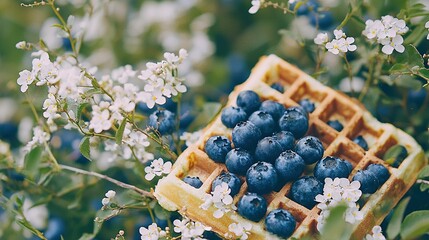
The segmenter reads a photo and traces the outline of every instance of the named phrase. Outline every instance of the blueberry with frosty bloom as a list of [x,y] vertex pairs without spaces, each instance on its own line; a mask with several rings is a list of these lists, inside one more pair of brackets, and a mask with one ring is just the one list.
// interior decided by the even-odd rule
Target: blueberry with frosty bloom
[[175,121],[175,114],[167,110],[157,110],[149,116],[149,119],[148,126],[152,127],[158,130],[161,135],[170,134],[174,131],[176,126]]

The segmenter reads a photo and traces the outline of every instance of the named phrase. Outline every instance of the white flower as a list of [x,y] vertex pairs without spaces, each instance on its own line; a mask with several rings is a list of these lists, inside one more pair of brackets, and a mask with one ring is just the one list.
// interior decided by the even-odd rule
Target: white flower
[[363,214],[359,209],[356,203],[349,203],[348,207],[345,214],[345,221],[349,223],[354,224],[354,223],[363,219]]
[[162,237],[164,237],[166,236],[166,232],[162,230],[158,227],[156,223],[152,223],[148,228],[142,227],[140,227],[139,231],[141,235],[141,240],[157,240]]
[[102,199],[102,205],[105,206],[110,203],[111,200],[116,196],[116,192],[112,190],[110,190],[105,194],[105,198]]
[[328,35],[327,33],[318,33],[315,39],[314,38],[314,43],[318,45],[322,45],[326,44],[329,40]]
[[135,77],[136,73],[137,72],[133,70],[131,65],[125,65],[113,70],[111,74],[112,81],[113,80],[117,81],[120,83],[124,84],[128,82],[129,78],[131,78]]
[[33,128],[33,137],[31,141],[27,143],[28,144],[24,147],[24,151],[27,152],[31,150],[34,146],[42,144],[46,142],[50,139],[50,134],[48,133],[43,131],[43,129],[39,126],[37,126]]
[[220,218],[226,213],[236,209],[236,207],[233,203],[233,199],[230,194],[231,190],[227,184],[223,182],[223,183],[217,186],[211,194],[206,194],[204,198],[204,203],[200,205],[200,208],[206,210],[211,206],[213,205],[216,209],[213,215],[216,218]]
[[253,0],[251,1],[252,7],[247,11],[251,14],[255,14],[259,9],[261,5],[261,0]]
[[357,49],[356,45],[352,45],[353,42],[354,44],[355,39],[352,37],[347,37],[345,40],[345,44],[347,48],[348,51],[355,51]]
[[180,136],[180,140],[185,141],[186,146],[188,146],[188,147],[195,143],[200,139],[202,135],[202,131],[200,129],[199,131],[192,132],[194,133],[185,132]]
[[405,49],[406,48],[402,45],[404,40],[403,41],[403,37],[399,35],[394,36],[396,37],[390,38],[386,38],[380,41],[380,43],[384,45],[382,48],[382,52],[388,55],[392,54],[393,52],[393,50],[395,50],[400,53],[403,53]]
[[354,51],[358,48],[354,45],[353,44],[355,40],[353,37],[347,37],[343,31],[341,30],[334,30],[334,34],[335,38],[331,42],[327,42],[325,46],[328,51],[336,55],[337,55],[341,52],[345,53],[349,51]]
[[19,77],[17,80],[18,85],[22,86],[21,87],[21,92],[26,92],[28,88],[28,84],[29,86],[35,79],[34,75],[30,71],[26,70],[24,70],[19,73]]
[[100,133],[104,130],[108,130],[111,128],[112,124],[113,123],[109,120],[110,116],[109,110],[105,109],[107,110],[100,111],[102,112],[93,111],[93,116],[90,122],[89,128],[94,130],[95,133]]
[[234,233],[236,238],[244,240],[249,238],[250,233],[250,229],[251,231],[252,226],[250,223],[246,222],[242,223],[232,223],[228,226],[228,230],[233,233]]
[[27,45],[27,42],[25,41],[21,41],[19,42],[14,46],[18,49],[26,49]]
[[338,39],[334,39],[330,42],[326,43],[326,45],[325,46],[328,51],[336,55],[339,54],[340,50],[340,49],[342,46]]
[[178,220],[178,219],[174,220],[173,225],[174,223],[174,231],[177,233],[181,233],[181,239],[184,240],[199,239],[203,239],[202,236],[205,231],[211,230],[211,228],[210,227],[206,227],[201,223],[197,221],[195,222],[191,221],[190,219],[185,216],[182,220]]
[[344,38],[346,37],[345,33],[341,30],[337,30],[337,29],[333,31],[335,38],[335,39],[339,40],[338,39]]
[[7,143],[0,140],[0,156],[2,155],[6,155],[10,150],[10,145]]
[[157,159],[152,161],[150,166],[149,166],[144,169],[147,174],[145,175],[145,179],[149,181],[150,181],[156,176],[160,176],[164,174],[167,174],[171,172],[172,164],[171,162],[165,162],[164,164],[164,160],[161,158]]
[[[429,31],[429,22],[428,20],[425,24],[425,29],[426,27]],[[429,33],[427,36],[427,39],[429,39]]]
[[365,239],[368,240],[384,240],[386,239],[382,233],[382,228],[379,226],[374,226],[372,229],[372,235],[368,234],[366,235]]

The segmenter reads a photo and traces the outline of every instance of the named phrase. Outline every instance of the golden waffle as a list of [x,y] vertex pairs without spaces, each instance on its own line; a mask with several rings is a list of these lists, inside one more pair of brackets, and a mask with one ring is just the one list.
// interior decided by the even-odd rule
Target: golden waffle
[[[324,156],[336,156],[350,161],[354,168],[350,176],[350,180],[358,170],[365,169],[370,163],[380,163],[387,167],[391,176],[375,193],[370,195],[361,206],[361,210],[364,216],[363,220],[354,225],[353,232],[353,239],[361,239],[371,230],[374,225],[379,225],[385,217],[412,185],[415,181],[418,173],[427,161],[421,148],[411,136],[389,124],[380,123],[363,107],[354,100],[322,84],[292,65],[273,55],[261,59],[254,68],[248,80],[235,88],[229,96],[227,106],[236,106],[236,99],[239,93],[244,90],[252,90],[259,94],[261,100],[275,100],[289,107],[298,105],[298,101],[304,98],[308,98],[317,105],[315,111],[309,115],[309,129],[306,135],[312,135],[318,137],[323,143],[325,150]],[[216,163],[209,158],[204,151],[204,144],[211,136],[222,135],[231,139],[232,129],[228,129],[223,125],[219,114],[214,121],[204,129],[203,135],[199,141],[181,154],[174,165],[172,172],[160,181],[155,190],[155,195],[162,206],[171,211],[178,210],[192,219],[211,227],[214,231],[223,236],[228,232],[228,226],[234,222],[249,222],[252,226],[250,239],[279,239],[264,229],[264,217],[261,221],[256,223],[243,218],[236,212],[229,212],[219,219],[213,217],[214,207],[204,210],[198,207],[204,202],[203,198],[206,193],[210,193],[212,181],[223,171],[227,171],[224,164]],[[274,209],[281,208],[288,210],[296,219],[297,225],[292,237],[300,238],[306,235],[310,236],[317,233],[316,227],[319,210],[316,206],[309,210],[288,198],[291,183],[287,183],[279,192],[273,192],[264,196],[269,204],[267,213]],[[397,144],[401,144],[407,149],[408,155],[397,169],[388,165],[382,160],[384,154],[388,149]],[[198,176],[203,182],[202,188],[197,189],[185,183],[182,179],[187,176]],[[340,133],[328,126],[326,121],[338,119],[345,126]],[[367,142],[369,147],[368,151],[364,150],[351,140],[361,134]],[[243,182],[240,191],[234,198],[235,204],[247,190],[245,179],[241,178]],[[275,82],[281,83],[285,89],[284,94],[270,87]]]

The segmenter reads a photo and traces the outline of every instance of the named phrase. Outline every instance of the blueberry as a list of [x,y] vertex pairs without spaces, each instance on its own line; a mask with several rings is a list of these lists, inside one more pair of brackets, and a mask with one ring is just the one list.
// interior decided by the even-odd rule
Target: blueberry
[[213,136],[208,139],[205,145],[205,150],[207,154],[210,158],[216,162],[222,163],[225,162],[225,158],[227,154],[232,148],[229,139],[223,136]]
[[261,196],[255,193],[250,193],[248,192],[239,200],[237,209],[239,214],[244,217],[252,221],[257,222],[263,218],[266,212],[267,208],[267,201]]
[[307,136],[297,141],[295,148],[295,152],[301,156],[304,160],[306,164],[312,164],[318,161],[323,157],[324,151],[323,145],[319,139],[313,136]]
[[352,180],[355,181],[359,181],[361,185],[360,189],[362,192],[363,193],[368,193],[372,194],[372,193],[376,192],[376,191],[380,185],[380,184],[376,176],[372,171],[364,170],[359,170],[355,175]]
[[416,111],[420,109],[424,102],[427,96],[427,90],[424,88],[422,88],[418,90],[411,90],[408,92],[407,99],[407,108],[412,111]]
[[302,173],[303,172],[305,167],[305,163],[301,156],[290,150],[288,150],[282,153],[281,153],[279,157],[275,160],[275,164],[274,165],[277,172],[279,178],[279,182],[285,183],[299,178],[299,177]]
[[195,188],[200,188],[203,184],[203,183],[198,176],[187,176],[182,180],[186,183]]
[[395,145],[391,147],[390,147],[385,154],[384,153],[383,160],[384,160],[393,167],[397,168],[408,155],[408,153],[405,147],[401,145]]
[[337,120],[330,120],[326,123],[331,127],[335,129],[335,130],[339,132],[342,131],[343,127],[343,125]]
[[283,114],[285,110],[285,107],[281,104],[277,102],[271,100],[267,100],[263,102],[262,101],[261,107],[258,109],[261,111],[266,112],[271,115],[274,120],[277,121]]
[[329,156],[328,156],[317,162],[314,169],[314,175],[319,181],[324,182],[325,178],[329,178],[333,179],[338,177],[339,178],[346,178],[348,177],[350,173],[349,168],[345,161],[335,157]]
[[247,151],[243,149],[237,148],[233,148],[226,156],[225,164],[229,172],[234,173],[240,175],[245,175],[250,166],[254,163],[254,159],[252,155]]
[[190,125],[195,119],[195,114],[193,111],[194,108],[192,104],[184,102],[185,103],[182,103],[180,110],[180,123],[179,125],[180,129],[187,129]]
[[309,113],[311,113],[315,110],[315,106],[313,102],[310,101],[310,99],[306,98],[301,100],[300,99],[299,104],[300,106]]
[[0,140],[7,142],[12,145],[13,148],[19,146],[18,133],[18,127],[15,123],[9,122],[3,122],[5,123],[0,123]]
[[371,164],[367,167],[367,171],[369,171],[371,172],[378,178],[380,186],[381,185],[387,181],[390,176],[390,174],[387,168],[381,164]]
[[281,131],[272,136],[282,147],[282,149],[283,151],[290,150],[294,148],[294,143],[295,139],[292,133],[287,131]]
[[250,116],[248,120],[251,122],[261,130],[262,136],[267,136],[272,134],[275,130],[276,125],[274,120],[272,116],[266,112],[258,111],[254,111]]
[[237,106],[241,107],[247,114],[250,114],[259,109],[259,108],[261,104],[260,99],[257,93],[253,91],[249,90],[244,91],[240,92],[237,98]]
[[282,93],[284,92],[284,88],[283,85],[282,85],[279,83],[274,83],[271,85],[271,89],[272,88]]
[[245,111],[241,108],[237,107],[227,107],[222,111],[221,118],[222,123],[228,128],[234,128],[239,122],[248,120],[247,119],[247,115]]
[[248,191],[253,192],[260,194],[265,194],[270,192],[276,187],[277,183],[277,179],[278,179],[276,171],[272,164],[265,162],[259,162],[252,165],[248,170],[246,175],[246,179],[248,186]]
[[298,180],[293,183],[290,191],[291,197],[291,199],[309,209],[313,208],[316,204],[315,197],[319,194],[323,194],[323,183],[313,176],[305,176],[298,179]]
[[309,117],[309,115],[307,111],[301,106],[292,106],[294,107],[289,107],[288,110],[293,111],[297,111],[301,113],[308,119]]
[[232,141],[234,145],[235,148],[240,148],[248,150],[254,150],[258,142],[261,138],[262,134],[258,127],[257,127],[252,123],[248,121],[244,122],[241,122],[237,124],[234,128],[232,132]]
[[[298,16],[305,15],[306,15],[311,12],[317,12],[318,9],[320,4],[319,3],[317,0],[310,0],[308,1],[307,1],[298,8],[296,13]],[[291,8],[293,11],[295,7],[298,2],[299,1],[295,1],[295,3],[291,4]]]
[[353,165],[351,164],[352,163],[346,160],[341,160],[346,164],[349,174],[351,173],[353,169]]
[[368,150],[368,145],[365,139],[360,135],[358,136],[357,137],[353,139],[353,143],[354,142],[360,146],[360,147],[366,151]]
[[295,229],[296,225],[296,221],[291,213],[290,214],[287,210],[281,209],[275,209],[268,214],[265,220],[265,226],[267,230],[268,231],[279,236],[283,238],[288,238],[291,236]]
[[332,25],[334,20],[333,17],[332,13],[328,11],[322,11],[318,12],[312,12],[310,15],[310,24],[316,27],[319,27],[319,29],[325,30],[329,29]]
[[171,112],[168,110],[158,110],[154,112],[149,116],[149,118],[148,125],[158,130],[161,135],[170,134],[174,131],[176,126],[175,121],[175,114]]
[[255,153],[255,157],[257,161],[263,161],[273,163],[283,151],[282,147],[278,141],[276,141],[276,139],[272,137],[266,137],[261,140],[258,143],[256,147]]
[[[282,130],[291,132],[295,137],[295,138],[299,138],[303,136],[307,132],[308,128],[309,125],[307,116],[301,112],[301,111],[296,108],[288,108],[280,119],[279,121],[279,125],[281,129]],[[304,111],[305,113],[305,110],[301,110]]]
[[235,174],[227,172],[223,172],[218,176],[216,177],[212,184],[212,191],[214,191],[216,187],[216,186],[220,185],[223,183],[227,183],[228,186],[231,190],[230,194],[231,196],[235,196],[239,191],[241,186],[241,182],[240,180]]

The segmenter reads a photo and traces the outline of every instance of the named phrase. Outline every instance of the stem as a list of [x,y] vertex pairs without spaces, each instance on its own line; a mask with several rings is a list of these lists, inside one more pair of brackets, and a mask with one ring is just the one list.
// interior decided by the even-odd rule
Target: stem
[[[182,96],[180,92],[177,96],[177,101],[176,118],[176,135],[177,135],[174,141],[176,148],[177,153],[180,155],[182,151],[181,152],[180,139],[180,120],[181,106],[181,102]],[[173,134],[172,137],[174,138]]]
[[151,208],[149,207],[147,208],[151,218],[152,222],[156,222],[155,217]]
[[320,55],[320,49],[318,48],[316,55],[317,55],[316,58],[317,59],[315,71],[316,75],[319,72],[322,62],[326,53],[327,52],[323,50],[323,51]]
[[155,198],[153,194],[152,193],[136,187],[136,186],[128,184],[112,178],[108,176],[96,172],[90,171],[88,171],[70,166],[69,166],[61,164],[59,166],[63,169],[77,173],[91,176],[106,180],[118,186],[123,188],[132,190],[144,196],[151,198]]
[[59,172],[61,169],[58,163],[49,146],[45,140],[44,143],[45,148],[54,167],[53,166],[53,171],[55,172]]
[[365,83],[365,85],[360,95],[359,96],[359,101],[362,101],[369,89],[372,84],[373,80],[379,76],[382,67],[384,62],[384,58],[379,59],[378,54],[375,58],[376,62],[375,70],[373,67],[373,58],[370,59],[370,72],[368,77]]
[[29,105],[35,119],[38,124],[40,121],[39,117],[35,108],[32,102],[30,101],[28,92],[26,92],[26,100]]
[[345,54],[343,55],[347,68],[348,74],[350,86],[351,91],[351,95],[353,96],[355,95],[355,91],[354,90],[352,80],[353,82],[353,74],[351,66],[348,61],[346,56]]
[[278,9],[282,10],[284,14],[288,13],[295,14],[295,12],[291,10],[290,10],[288,6],[285,6],[282,2],[281,4],[268,1],[269,2],[264,2],[262,7],[266,7],[270,6],[274,8],[274,9]]

